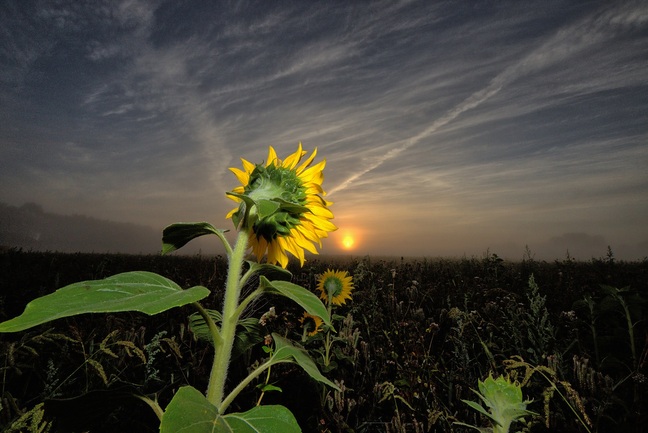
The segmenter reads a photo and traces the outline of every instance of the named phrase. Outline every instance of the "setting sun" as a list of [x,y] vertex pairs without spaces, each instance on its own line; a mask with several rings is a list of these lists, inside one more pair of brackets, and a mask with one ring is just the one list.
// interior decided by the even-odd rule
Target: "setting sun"
[[364,239],[363,230],[355,226],[350,226],[342,225],[344,226],[333,235],[335,243],[339,251],[352,252],[364,246],[363,239]]

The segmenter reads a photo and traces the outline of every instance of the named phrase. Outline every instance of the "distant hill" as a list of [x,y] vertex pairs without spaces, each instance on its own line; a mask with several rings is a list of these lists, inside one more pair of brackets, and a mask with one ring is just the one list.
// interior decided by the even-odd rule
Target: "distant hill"
[[137,254],[157,254],[161,248],[161,232],[146,226],[102,220],[82,215],[62,215],[45,212],[39,204],[28,203],[18,207],[8,205],[0,202],[0,247],[7,248],[15,247],[29,250],[71,252],[103,252]]

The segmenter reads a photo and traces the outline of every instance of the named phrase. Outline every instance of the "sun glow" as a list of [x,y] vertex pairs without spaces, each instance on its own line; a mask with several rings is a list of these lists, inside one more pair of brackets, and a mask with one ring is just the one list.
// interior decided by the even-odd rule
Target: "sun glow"
[[342,241],[342,245],[345,249],[349,250],[353,248],[355,243],[355,242],[354,238],[350,235],[347,235],[343,237]]
[[344,226],[332,234],[332,237],[338,252],[343,253],[349,253],[356,252],[364,247],[364,234],[362,228],[355,226],[348,226],[344,225]]

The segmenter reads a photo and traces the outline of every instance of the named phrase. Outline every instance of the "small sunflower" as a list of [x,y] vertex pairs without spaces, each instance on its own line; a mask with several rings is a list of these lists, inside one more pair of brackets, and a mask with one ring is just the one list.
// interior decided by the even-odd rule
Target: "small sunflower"
[[342,305],[346,303],[346,300],[351,300],[351,293],[354,288],[352,277],[345,271],[334,271],[329,269],[318,277],[318,283],[317,288],[320,293],[319,297],[327,303],[330,295],[332,305]]
[[282,160],[278,158],[274,149],[270,145],[266,163],[256,165],[242,158],[243,170],[236,168],[229,168],[242,184],[228,193],[228,197],[239,203],[238,207],[231,210],[226,217],[232,218],[236,226],[250,231],[250,247],[259,262],[267,252],[267,262],[273,264],[278,263],[285,268],[289,262],[287,252],[298,258],[302,267],[305,260],[304,250],[317,254],[316,244],[322,246],[321,239],[328,237],[328,233],[338,228],[329,221],[334,217],[329,207],[332,203],[325,200],[322,185],[325,160],[311,166],[317,152],[316,148],[309,157],[302,161],[307,152],[303,150],[300,142],[297,151]]
[[302,326],[307,333],[308,336],[313,336],[322,331],[322,327],[323,321],[320,317],[304,312],[303,317],[299,319]]

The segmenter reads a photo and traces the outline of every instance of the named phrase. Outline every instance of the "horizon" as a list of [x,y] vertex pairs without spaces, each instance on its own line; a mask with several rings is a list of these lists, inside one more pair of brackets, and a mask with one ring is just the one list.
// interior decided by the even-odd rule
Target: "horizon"
[[317,161],[327,159],[324,187],[339,230],[330,234],[320,253],[397,257],[472,257],[489,251],[510,259],[523,258],[526,249],[550,260],[572,255],[579,260],[605,256],[609,245],[619,260],[641,260],[648,256],[648,18],[648,6],[642,1],[573,3],[567,0],[486,3],[426,2],[372,2],[368,4],[312,4],[297,2],[200,5],[152,0],[108,2],[101,7],[72,1],[50,3],[10,0],[0,4],[0,58],[5,66],[0,71],[0,202],[18,208],[33,202],[52,215],[75,215],[148,227],[158,231],[178,221],[206,221],[219,228],[234,229],[225,215],[235,204],[224,195],[239,184],[228,168],[241,166],[240,158],[261,164],[271,144],[282,158],[295,151],[300,141],[308,152],[318,149]]
[[[161,254],[162,233],[150,227],[129,223],[99,219],[85,215],[61,215],[49,213],[36,203],[28,203],[18,208],[0,202],[0,222],[9,222],[0,228],[0,253],[12,250],[69,254],[94,254],[157,255]],[[618,260],[630,262],[645,261],[648,256],[628,257],[621,254],[610,245],[600,245],[597,254],[589,254],[580,249],[570,250],[568,243],[557,244],[550,248],[542,248],[535,250],[526,245],[522,252],[504,249],[496,250],[490,247],[478,253],[442,254],[421,254],[417,255],[401,254],[376,254],[351,248],[332,250],[325,245],[329,241],[324,239],[324,246],[317,255],[305,251],[308,260],[355,259],[367,257],[378,260],[456,260],[498,257],[510,262],[519,262],[523,260],[553,261],[572,260],[583,262],[594,260]],[[192,241],[181,249],[170,254],[190,257],[195,255],[208,257],[225,255],[225,250],[217,238],[210,236],[204,236]],[[11,211],[26,212],[43,217],[38,223],[30,227],[27,221],[27,230],[20,230],[20,240],[16,240],[17,231],[15,222],[21,219],[21,215],[11,215],[4,213],[7,209]],[[84,223],[80,230],[87,236],[83,240],[75,239],[73,233],[79,229],[78,222],[79,218]],[[21,224],[30,219],[23,214]],[[66,245],[61,244],[60,239],[65,237]],[[233,242],[234,230],[228,240]],[[575,233],[571,237],[579,237],[583,234]],[[26,237],[21,235],[25,232],[32,235]],[[55,219],[54,223],[48,222],[48,218]],[[96,249],[97,244],[105,247]],[[141,233],[132,233],[137,229]],[[108,243],[111,247],[105,248]],[[77,224],[73,225],[73,219]]]

